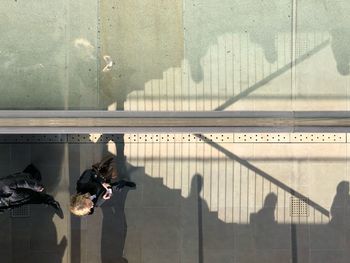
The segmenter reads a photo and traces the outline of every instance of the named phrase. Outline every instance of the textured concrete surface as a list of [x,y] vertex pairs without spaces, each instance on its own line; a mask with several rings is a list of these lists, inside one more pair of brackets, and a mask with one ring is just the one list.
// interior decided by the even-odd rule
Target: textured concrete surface
[[304,110],[348,110],[349,62],[349,4],[347,0],[329,1],[271,0],[267,1],[249,0],[242,2],[233,0],[217,1],[202,0],[148,1],[140,0],[131,2],[90,0],[62,1],[58,3],[45,3],[41,1],[19,1],[5,0],[0,2],[0,21],[2,33],[7,36],[0,40],[0,75],[2,79],[0,109],[107,109],[112,103],[119,110],[188,111],[215,110],[279,110],[283,111]]
[[[347,262],[349,241],[348,223],[349,191],[343,182],[348,182],[348,143],[218,143],[219,149],[205,143],[126,143],[124,151],[122,145],[93,143],[77,144],[68,143],[48,144],[0,144],[0,150],[3,175],[19,170],[30,162],[34,162],[41,169],[46,189],[61,202],[65,215],[64,219],[58,218],[48,206],[32,205],[29,218],[11,218],[8,212],[0,216],[2,233],[5,238],[1,239],[2,262],[44,262],[143,262],[338,262]],[[108,152],[126,156],[126,172],[123,176],[137,183],[137,189],[118,193],[92,216],[81,218],[70,216],[67,210],[69,194],[75,191],[75,182],[81,172]],[[310,199],[306,215],[291,216],[291,196],[299,193]]]
[[[228,262],[232,263],[257,262],[306,262],[311,263],[348,262],[350,241],[349,222],[349,143],[236,143],[136,142],[124,146],[98,143],[35,143],[0,144],[0,166],[3,176],[19,171],[32,162],[42,171],[47,193],[53,194],[62,205],[66,218],[59,219],[49,207],[34,205],[30,207],[30,218],[14,218],[8,213],[0,215],[0,245],[1,263],[30,262],[94,263],[121,262]],[[195,0],[135,1],[70,1],[52,2],[32,0],[3,0],[0,4],[0,29],[4,36],[0,40],[0,109],[101,109],[146,111],[263,110],[294,111],[347,111],[349,78],[349,2],[345,0],[331,1],[272,0],[224,1]],[[68,214],[69,195],[75,191],[75,182],[81,173],[109,151],[127,162],[119,162],[125,169],[123,175],[137,183],[137,189],[118,193],[92,216],[81,219]],[[291,206],[296,195],[296,209]]]

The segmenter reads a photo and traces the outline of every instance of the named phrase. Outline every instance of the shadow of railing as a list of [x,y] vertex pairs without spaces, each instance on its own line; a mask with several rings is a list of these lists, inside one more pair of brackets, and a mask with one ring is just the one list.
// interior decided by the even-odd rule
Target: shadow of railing
[[[266,68],[265,61],[261,61],[257,59],[258,47],[252,44],[249,50],[240,50],[239,52],[245,53],[249,52],[246,59],[230,44],[223,44],[221,40],[216,48],[211,52],[216,55],[215,61],[205,61],[204,66],[205,79],[199,83],[195,83],[189,76],[191,75],[189,65],[183,63],[180,68],[173,68],[163,73],[162,79],[154,79],[146,83],[144,90],[130,92],[126,101],[126,110],[145,111],[168,111],[172,110],[179,111],[222,111],[229,108],[246,97],[256,101],[256,97],[250,96],[256,91],[265,87],[269,83],[291,70],[292,66],[296,66],[303,62],[313,58],[318,53],[330,45],[330,39],[322,35],[313,43],[296,54],[296,58],[286,58],[278,63],[276,62]],[[291,98],[289,86],[285,86],[283,90],[279,90],[277,94],[270,92],[264,93],[260,99],[286,100]],[[329,95],[318,94],[315,92],[314,96],[307,95],[307,99],[327,99]],[[225,43],[231,43],[236,35],[228,35],[223,37]],[[279,50],[284,50],[289,43],[279,43]],[[249,68],[249,60],[254,61],[254,68]],[[242,57],[247,65],[236,57]],[[302,94],[294,95],[298,99]],[[342,99],[342,97],[331,97],[335,99]],[[303,37],[308,39],[308,33]],[[219,56],[223,53],[226,56]]]
[[[186,197],[189,191],[188,187],[190,179],[194,173],[203,174],[204,185],[202,195],[203,199],[208,203],[210,211],[218,213],[219,219],[226,222],[243,223],[249,222],[249,213],[255,212],[261,207],[264,195],[269,192],[275,192],[279,199],[279,206],[276,219],[280,222],[285,223],[291,220],[290,213],[292,200],[306,206],[310,215],[309,222],[320,223],[325,223],[329,221],[329,211],[303,193],[289,186],[290,176],[283,174],[283,181],[277,179],[269,173],[232,153],[220,145],[209,140],[205,143],[204,136],[200,136],[202,143],[190,143],[142,142],[127,144],[126,152],[131,164],[138,167],[145,167],[145,172],[155,178],[162,179],[164,185],[171,189],[180,189],[182,196]],[[293,162],[294,158],[289,159],[281,158],[282,163],[288,160]],[[279,158],[271,160],[272,164],[279,162]],[[299,161],[304,159],[297,158],[294,160]],[[322,162],[328,162],[325,157]],[[296,223],[303,223],[303,221],[299,222],[292,221]],[[268,158],[263,160],[269,162]]]
[[204,140],[203,141],[222,153],[229,158],[239,163],[244,167],[265,179],[275,185],[279,188],[296,197],[302,200],[317,211],[328,218],[330,217],[329,211],[306,196],[292,188],[268,174],[259,168],[253,165],[247,161],[239,157],[218,144],[208,139],[204,138],[204,136],[200,134],[196,134],[194,135],[200,138]]

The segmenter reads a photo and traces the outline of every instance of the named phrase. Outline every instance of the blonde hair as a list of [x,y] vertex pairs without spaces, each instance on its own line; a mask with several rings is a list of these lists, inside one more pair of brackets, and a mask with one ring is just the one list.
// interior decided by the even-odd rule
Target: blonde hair
[[70,205],[70,212],[78,216],[82,216],[86,215],[90,213],[91,208],[88,204],[87,200],[91,202],[90,197],[91,195],[88,193],[84,194],[73,194],[75,195],[71,196]]

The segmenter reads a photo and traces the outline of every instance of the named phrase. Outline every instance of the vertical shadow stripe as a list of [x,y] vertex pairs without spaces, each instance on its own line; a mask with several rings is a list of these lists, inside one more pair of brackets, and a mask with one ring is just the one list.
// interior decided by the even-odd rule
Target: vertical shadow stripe
[[237,95],[230,98],[224,103],[213,110],[216,111],[222,111],[234,104],[236,102],[248,96],[248,95],[266,84],[291,69],[292,65],[297,65],[314,55],[326,47],[330,42],[330,40],[328,39],[315,47],[315,48],[308,52],[291,62],[287,64],[278,70],[274,72],[265,78],[259,81],[248,88],[246,90],[242,91]]
[[196,137],[200,138],[206,143],[213,147],[215,149],[221,152],[226,156],[231,159],[236,161],[247,168],[248,169],[253,171],[265,179],[294,196],[300,199],[305,199],[306,201],[305,202],[325,216],[329,218],[330,216],[330,212],[326,209],[323,207],[302,194],[296,191],[290,187],[273,177],[257,167],[251,164],[247,161],[242,159],[218,144],[207,139],[203,139],[204,137],[203,135],[199,134],[195,134]]

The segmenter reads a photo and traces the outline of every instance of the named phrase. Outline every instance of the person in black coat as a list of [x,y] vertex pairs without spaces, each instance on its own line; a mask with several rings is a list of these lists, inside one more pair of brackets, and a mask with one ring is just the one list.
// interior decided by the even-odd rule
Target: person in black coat
[[106,200],[110,199],[113,193],[113,190],[117,190],[119,191],[125,186],[132,187],[136,187],[135,183],[126,181],[125,180],[115,181],[117,179],[118,175],[116,167],[113,167],[112,160],[115,158],[112,156],[107,156],[100,162],[92,166],[92,169],[88,169],[84,171],[78,180],[76,188],[77,193],[71,197],[70,207],[70,211],[74,214],[78,216],[91,215],[94,211],[94,207],[100,207]]
[[50,195],[43,193],[44,189],[43,185],[40,183],[41,179],[41,175],[39,170],[32,164],[30,164],[21,172],[16,173],[0,179],[0,213],[13,208],[28,204],[46,204],[52,206],[56,211],[61,218],[63,217],[62,211],[58,202]]

